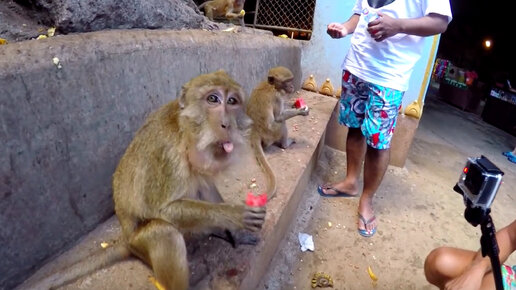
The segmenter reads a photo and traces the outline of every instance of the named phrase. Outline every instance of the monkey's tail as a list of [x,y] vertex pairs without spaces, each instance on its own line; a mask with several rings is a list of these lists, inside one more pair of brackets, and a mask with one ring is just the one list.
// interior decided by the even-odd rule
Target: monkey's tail
[[201,9],[205,6],[207,1],[204,2],[197,7],[200,9]]
[[276,181],[276,177],[267,159],[266,158],[259,138],[252,138],[251,145],[255,154],[255,157],[258,163],[265,175],[267,180],[268,186],[266,192],[269,200],[275,197],[276,192],[277,188]]
[[130,256],[130,251],[124,243],[120,243],[108,248],[102,252],[87,258],[87,260],[80,261],[66,268],[46,277],[39,281],[35,281],[34,285],[22,289],[54,289],[73,282],[83,277],[100,269],[107,267],[125,259]]

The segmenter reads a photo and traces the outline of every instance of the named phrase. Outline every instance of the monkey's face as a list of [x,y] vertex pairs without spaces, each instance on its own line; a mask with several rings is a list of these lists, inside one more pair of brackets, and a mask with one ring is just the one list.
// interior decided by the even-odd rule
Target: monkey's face
[[206,93],[202,101],[207,117],[207,121],[213,134],[213,141],[210,145],[213,151],[215,157],[223,157],[232,152],[236,143],[240,143],[239,132],[239,125],[238,123],[244,111],[244,105],[242,97],[239,92],[219,87],[211,90]]
[[235,151],[242,147],[251,124],[251,119],[244,113],[247,100],[242,88],[223,71],[219,71],[209,74],[201,75],[193,79],[183,86],[183,91],[179,100],[181,109],[182,128],[196,146],[189,149],[195,158],[190,157],[191,162],[197,163],[193,165],[201,170],[212,171],[227,165],[233,155],[239,155]]
[[283,89],[286,93],[290,94],[294,93],[295,87],[294,89],[294,85],[293,78],[289,79],[288,79],[283,82]]
[[268,80],[269,84],[273,85],[276,90],[283,94],[283,98],[288,98],[291,96],[286,96],[286,94],[292,94],[295,90],[294,84],[293,79],[294,81],[294,76],[292,72],[287,68],[282,66],[278,66],[270,69],[268,75]]
[[285,98],[290,98],[292,93],[295,91],[293,80],[293,78],[288,78],[290,79],[282,80],[276,80],[274,85],[276,90],[282,93]]

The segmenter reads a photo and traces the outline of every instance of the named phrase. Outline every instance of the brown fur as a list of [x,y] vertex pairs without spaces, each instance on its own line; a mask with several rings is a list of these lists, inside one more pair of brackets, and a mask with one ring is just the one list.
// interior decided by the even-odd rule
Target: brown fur
[[287,148],[294,141],[288,138],[288,131],[285,121],[288,119],[298,115],[308,116],[308,110],[296,109],[289,109],[285,108],[285,102],[289,100],[294,90],[293,80],[294,76],[288,68],[279,66],[270,69],[268,73],[267,80],[260,83],[252,92],[246,111],[253,121],[251,132],[251,144],[259,163],[267,174],[269,182],[267,192],[270,196],[270,198],[274,197],[276,190],[276,181],[275,176],[271,168],[264,155],[262,146],[266,148],[276,142],[283,148]]
[[247,100],[242,88],[222,70],[213,73],[199,76],[186,83],[179,98],[163,106],[149,116],[145,123],[138,131],[121,159],[113,177],[113,195],[116,213],[122,228],[122,243],[116,247],[118,252],[108,257],[102,256],[74,266],[68,273],[57,273],[58,279],[47,279],[48,283],[55,285],[68,283],[88,273],[124,258],[132,254],[151,266],[157,279],[167,290],[187,290],[189,277],[185,242],[183,237],[185,233],[209,232],[218,228],[231,230],[244,229],[255,231],[261,229],[265,216],[265,208],[250,208],[240,205],[224,203],[214,183],[214,177],[238,158],[251,122],[245,113]]
[[204,12],[207,18],[212,21],[216,18],[220,17],[224,17],[229,20],[236,18],[238,18],[243,28],[245,25],[243,20],[243,16],[240,13],[244,7],[245,0],[210,0],[212,1],[207,1],[203,3],[199,6],[199,10],[200,9],[204,8]]

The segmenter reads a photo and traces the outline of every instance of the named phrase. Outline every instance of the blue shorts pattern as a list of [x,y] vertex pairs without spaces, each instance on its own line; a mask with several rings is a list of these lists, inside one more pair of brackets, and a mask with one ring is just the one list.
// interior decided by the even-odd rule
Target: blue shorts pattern
[[502,269],[502,277],[503,281],[502,282],[505,290],[516,290],[516,265],[512,266],[512,267],[508,265],[503,264],[501,265]]
[[339,103],[340,108],[339,113],[339,123],[350,128],[361,128],[362,133],[365,137],[368,145],[376,149],[389,149],[398,114],[401,107],[402,99],[404,92],[373,84],[365,81],[352,74],[348,71],[344,70],[342,76],[342,91]]

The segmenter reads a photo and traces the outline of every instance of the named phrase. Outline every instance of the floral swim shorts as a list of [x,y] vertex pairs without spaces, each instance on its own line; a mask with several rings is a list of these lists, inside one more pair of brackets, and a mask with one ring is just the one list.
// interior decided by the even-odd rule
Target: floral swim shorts
[[342,91],[339,106],[340,106],[339,123],[350,128],[361,128],[362,133],[365,137],[368,145],[376,149],[389,149],[391,141],[404,92],[366,82],[352,74],[348,70],[344,70],[342,76]]
[[502,270],[502,274],[503,284],[505,290],[516,290],[516,265],[515,265],[511,267],[505,264],[501,266]]

